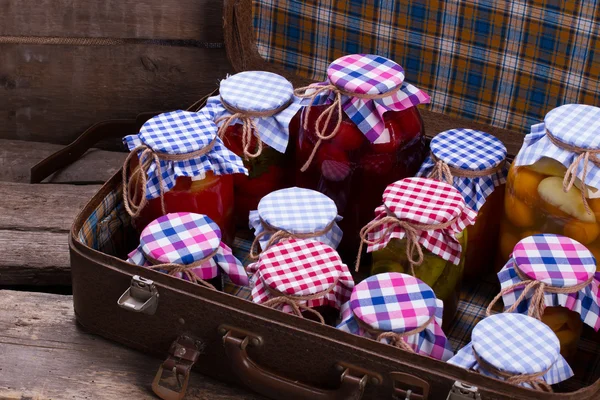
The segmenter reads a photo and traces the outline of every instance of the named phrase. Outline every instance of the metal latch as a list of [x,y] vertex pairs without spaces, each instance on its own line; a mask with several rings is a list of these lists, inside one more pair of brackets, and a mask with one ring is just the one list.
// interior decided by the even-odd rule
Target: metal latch
[[136,275],[132,278],[130,287],[122,294],[118,300],[118,305],[123,308],[136,312],[139,312],[151,315],[155,313],[157,308],[159,295],[157,290],[153,281]]
[[477,400],[481,400],[481,397],[478,391],[478,388],[474,386],[470,386],[458,381],[455,381],[451,390],[446,400],[464,400],[468,399],[469,400],[473,399]]

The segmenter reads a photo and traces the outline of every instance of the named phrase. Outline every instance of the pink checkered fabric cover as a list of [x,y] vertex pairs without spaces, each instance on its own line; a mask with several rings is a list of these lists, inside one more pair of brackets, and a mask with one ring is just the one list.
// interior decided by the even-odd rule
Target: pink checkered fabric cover
[[[357,322],[357,318],[371,328],[381,332],[394,332],[399,334],[413,330],[425,324],[433,317],[431,321],[423,331],[405,338],[404,339],[416,353],[446,361],[454,355],[447,338],[441,328],[443,311],[443,302],[436,297],[432,289],[422,281],[409,275],[398,273],[384,273],[372,276],[357,284],[352,292],[350,300],[342,306],[342,322],[338,325],[338,329],[365,337],[375,339],[376,335],[363,329]],[[387,343],[387,338],[381,341]]]
[[[546,293],[544,297],[545,306],[562,306],[579,313],[583,322],[596,330],[600,330],[600,273],[596,273],[596,260],[590,251],[582,244],[570,238],[559,235],[549,234],[541,234],[525,238],[517,243],[509,260],[498,274],[499,281],[503,289],[522,281],[514,268],[519,268],[523,275],[532,280],[537,280],[554,287],[569,287],[584,283],[593,276],[592,282],[578,292],[566,294],[558,293]],[[520,286],[502,295],[505,308],[512,306],[523,293],[524,286]],[[533,290],[517,307],[516,312],[527,313]]]
[[[344,303],[348,301],[354,285],[354,281],[348,268],[341,260],[335,249],[323,243],[309,239],[289,239],[278,243],[262,253],[258,261],[248,266],[247,271],[252,277],[253,288],[251,293],[252,299],[255,303],[263,303],[272,298],[279,297],[269,289],[273,289],[288,296],[309,296],[326,290],[335,284],[333,289],[319,298],[297,302],[308,307],[329,306],[339,310]],[[289,306],[285,306],[283,311],[290,312]]]
[[[466,205],[462,195],[452,186],[446,183],[426,178],[406,178],[389,185],[383,193],[383,205],[375,210],[375,221],[387,217],[390,213],[400,220],[419,225],[442,224],[454,220],[450,226],[444,229],[420,231],[419,243],[432,253],[455,264],[459,264],[462,248],[455,236],[475,221],[477,213]],[[387,236],[383,237],[390,226],[390,224],[383,224],[379,229],[371,231],[367,237],[369,241],[375,241],[382,238],[381,242],[368,246],[367,251],[372,252],[386,247],[390,240],[394,238],[401,239],[405,238],[405,230],[396,225]]]
[[[162,263],[170,263],[187,265],[207,257],[217,249],[217,253],[210,259],[200,266],[191,270],[202,280],[207,280],[219,276],[219,269],[228,275],[232,282],[238,285],[245,286],[249,284],[248,277],[241,262],[234,257],[230,248],[221,241],[221,231],[217,224],[206,215],[184,212],[180,213],[171,213],[160,217],[152,222],[142,231],[139,246],[128,255],[128,262],[142,266],[148,266],[153,265],[147,260],[147,256]],[[181,277],[182,273],[177,273],[176,277]]]

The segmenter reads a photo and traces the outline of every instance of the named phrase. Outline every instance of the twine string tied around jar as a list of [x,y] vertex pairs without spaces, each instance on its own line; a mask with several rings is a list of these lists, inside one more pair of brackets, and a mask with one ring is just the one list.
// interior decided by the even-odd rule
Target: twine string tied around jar
[[488,176],[500,171],[505,166],[505,160],[503,160],[496,166],[480,170],[472,170],[456,168],[449,166],[444,160],[437,158],[431,151],[430,156],[434,163],[434,167],[428,177],[453,185],[453,177],[465,177],[472,178]]

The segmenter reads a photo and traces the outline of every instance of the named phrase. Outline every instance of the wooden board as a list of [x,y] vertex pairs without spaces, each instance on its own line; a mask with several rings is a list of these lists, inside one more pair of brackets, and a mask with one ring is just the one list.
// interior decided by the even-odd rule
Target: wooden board
[[[37,163],[55,152],[63,148],[63,146],[46,143],[0,139],[0,181],[28,183],[30,176],[30,168]],[[105,182],[121,167],[127,153],[107,151],[93,149],[87,153],[80,159],[63,170],[48,178],[45,182],[56,183],[84,183],[88,184],[93,183],[97,184]]]
[[[0,399],[102,399],[111,400],[134,399],[156,399],[149,387],[161,361],[143,354],[83,332],[75,323],[71,296],[1,290],[0,298]],[[262,398],[245,390],[220,383],[197,373],[192,373],[186,398],[212,400],[239,399],[257,400]]]

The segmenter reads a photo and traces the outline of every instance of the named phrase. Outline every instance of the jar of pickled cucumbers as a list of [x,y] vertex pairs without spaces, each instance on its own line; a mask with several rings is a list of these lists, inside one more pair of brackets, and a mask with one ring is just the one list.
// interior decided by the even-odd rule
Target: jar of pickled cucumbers
[[460,193],[452,186],[444,182],[425,178],[406,178],[388,186],[383,195],[383,204],[375,210],[375,218],[361,230],[361,242],[356,268],[360,267],[362,244],[368,244],[367,252],[372,253],[371,274],[377,274],[387,272],[397,272],[410,274],[418,278],[432,288],[438,299],[442,300],[444,305],[443,328],[447,328],[456,313],[463,272],[468,232],[464,229],[475,222],[476,212],[468,207]]
[[404,82],[404,71],[400,65],[384,57],[366,54],[355,54],[338,58],[328,68],[328,81],[297,89],[296,94],[310,103],[302,110],[300,127],[296,145],[296,186],[320,191],[334,200],[340,213],[344,218],[339,224],[345,234],[338,249],[344,258],[353,258],[359,242],[358,232],[372,217],[372,211],[379,203],[380,195],[388,184],[409,176],[414,176],[426,155],[426,147],[423,122],[416,106],[430,101],[429,96],[414,86]]
[[179,110],[159,115],[147,121],[141,128],[138,134],[127,136],[122,139],[131,152],[124,164],[123,173],[124,182],[123,189],[124,205],[132,220],[134,226],[140,232],[151,222],[168,213],[187,212],[206,215],[220,227],[225,243],[232,243],[234,236],[233,203],[233,173],[245,174],[248,170],[243,166],[242,159],[226,148],[217,134],[217,127],[207,115]]
[[501,287],[500,293],[488,306],[488,316],[495,302],[502,298],[506,312],[526,313],[549,326],[559,339],[561,354],[568,360],[573,360],[584,323],[598,331],[600,327],[600,315],[599,280],[595,277],[596,261],[590,251],[582,244],[565,236],[550,234],[539,234],[522,239],[516,245],[509,260],[498,274]]
[[462,195],[467,205],[478,213],[476,223],[467,228],[468,238],[465,255],[464,279],[477,279],[493,268],[490,259],[494,259],[501,215],[498,211],[502,209],[507,170],[505,163],[506,149],[500,140],[487,133],[470,129],[453,129],[439,133],[433,138],[430,145],[431,154],[424,162],[417,175],[440,180],[453,185]]
[[282,76],[267,71],[245,71],[228,77],[220,82],[219,95],[208,99],[206,107],[199,112],[209,113],[219,127],[219,135],[227,147],[244,160],[244,164],[248,171],[248,175],[240,174],[234,175],[234,210],[237,226],[247,227],[249,211],[255,210],[261,198],[271,192],[291,185],[288,178],[292,174],[287,171],[293,169],[293,146],[290,146],[289,131],[290,122],[301,107],[301,100],[294,95],[292,84]]
[[510,253],[517,242],[526,237],[539,233],[553,233],[570,237],[585,245],[596,257],[600,257],[600,160],[597,156],[600,152],[600,136],[597,131],[600,124],[600,108],[586,105],[569,104],[554,109],[546,115],[543,123],[532,126],[531,133],[525,136],[523,145],[509,170],[506,187],[504,207],[504,216],[500,230],[499,248],[496,269],[500,269],[510,257]]

